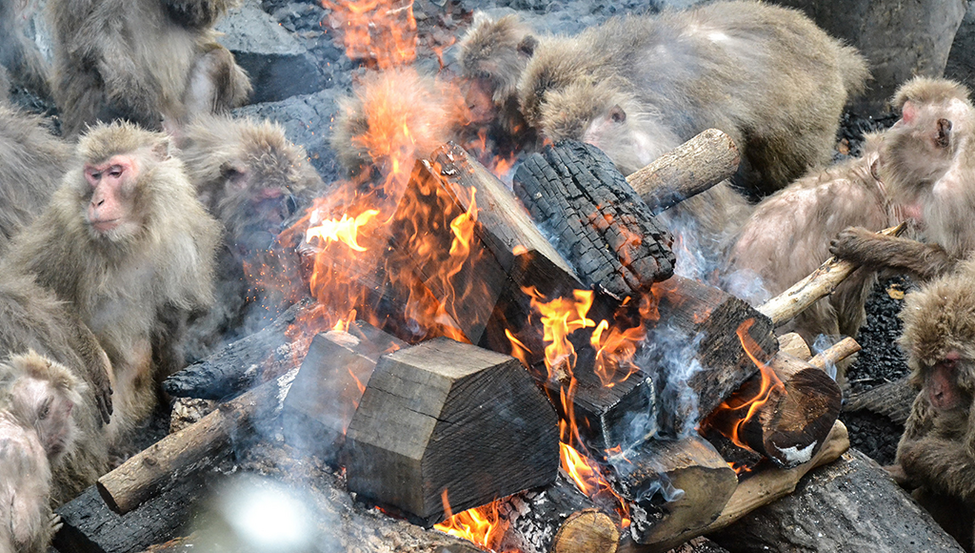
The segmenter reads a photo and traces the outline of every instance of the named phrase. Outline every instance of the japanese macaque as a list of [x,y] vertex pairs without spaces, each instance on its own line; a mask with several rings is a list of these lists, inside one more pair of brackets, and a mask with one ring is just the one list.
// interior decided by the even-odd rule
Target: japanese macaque
[[893,177],[883,179],[894,204],[900,206],[905,215],[918,222],[925,243],[903,238],[873,236],[860,224],[845,230],[831,243],[830,252],[837,256],[874,269],[889,268],[907,272],[924,281],[950,271],[957,262],[975,252],[975,229],[971,223],[975,210],[975,109],[964,86],[949,80],[914,78],[895,95],[894,104],[901,107],[902,115],[884,140],[892,142],[891,148],[899,148],[902,154],[892,161]]
[[519,107],[528,124],[552,141],[568,138],[586,141],[604,150],[626,175],[645,165],[663,153],[708,128],[718,128],[731,136],[743,156],[735,184],[763,194],[782,188],[809,168],[827,164],[832,159],[841,112],[849,97],[863,90],[868,73],[866,63],[856,50],[830,37],[799,11],[758,2],[715,2],[686,11],[666,11],[654,17],[631,16],[614,18],[572,37],[549,38],[539,42],[518,83]]
[[200,113],[222,112],[241,105],[250,93],[251,86],[247,75],[236,63],[228,50],[216,42],[213,27],[216,20],[235,4],[235,0],[50,0],[48,8],[54,39],[53,97],[60,110],[65,134],[73,137],[97,121],[128,120],[155,131],[163,126],[175,130]]
[[179,142],[181,158],[202,202],[224,225],[224,244],[218,257],[217,300],[207,314],[192,321],[189,329],[187,346],[190,359],[204,357],[213,347],[256,330],[255,326],[272,319],[306,292],[299,270],[300,261],[295,247],[300,236],[281,236],[289,221],[302,208],[308,205],[312,196],[323,191],[324,183],[309,162],[304,149],[288,140],[282,127],[268,121],[259,122],[222,116],[205,116],[188,127]]
[[10,238],[32,221],[36,214],[43,210],[67,169],[72,146],[50,134],[42,117],[23,113],[0,100],[0,207],[0,254],[4,251]]
[[[760,202],[746,223],[731,250],[725,275],[726,287],[756,304],[782,292],[817,268],[838,246],[830,241],[847,227],[856,227],[858,232],[877,231],[908,219],[918,224],[927,237],[932,222],[938,228],[939,222],[929,220],[927,213],[941,217],[958,206],[939,206],[941,200],[934,192],[948,175],[965,141],[952,128],[963,129],[971,125],[975,114],[967,100],[967,92],[956,83],[939,79],[916,78],[900,87],[893,100],[893,105],[903,116],[887,131],[867,136],[861,157],[849,160],[820,171],[814,171]],[[819,335],[855,337],[865,318],[864,303],[876,276],[877,264],[853,274],[833,293],[800,314],[788,327],[799,332],[808,343],[813,343]],[[762,289],[750,295],[734,285],[755,276],[761,277]],[[905,239],[892,239],[894,243],[917,244]]]
[[494,20],[482,12],[477,12],[470,28],[458,44],[459,52],[458,59],[462,76],[468,81],[467,100],[474,123],[497,122],[498,130],[514,135],[520,135],[520,141],[534,140],[534,135],[526,124],[518,107],[517,84],[538,43],[530,28],[512,14]]
[[28,18],[36,3],[32,0],[0,0],[0,98],[6,98],[12,82],[25,87],[41,97],[47,98],[50,94],[50,67],[41,54],[36,44],[31,41],[24,32]]
[[75,389],[79,396],[71,412],[71,426],[78,435],[77,446],[65,451],[53,468],[54,478],[50,494],[52,503],[59,504],[75,497],[109,469],[109,450],[113,437],[108,426],[113,413],[112,392],[113,374],[108,358],[93,334],[68,305],[56,298],[52,292],[37,285],[32,277],[4,263],[2,269],[4,277],[0,281],[0,358],[17,355],[30,350],[51,361],[50,366],[66,370],[84,385]]
[[427,157],[435,148],[456,137],[459,127],[467,122],[468,118],[462,95],[448,84],[426,75],[420,74],[411,66],[381,71],[369,71],[353,86],[353,95],[338,99],[338,110],[330,139],[330,144],[343,168],[353,176],[362,175],[364,168],[377,169],[385,174],[391,170],[390,165],[406,163],[405,171],[412,167],[413,159]]
[[182,367],[181,340],[185,331],[185,321],[191,312],[208,308],[213,299],[213,259],[220,236],[220,225],[197,200],[195,190],[187,178],[182,161],[172,155],[170,138],[163,133],[148,131],[126,121],[95,126],[79,139],[74,163],[43,213],[12,241],[4,263],[13,270],[24,270],[78,312],[106,352],[115,373],[113,426],[121,432],[146,419],[157,403],[155,382]]
[[0,551],[15,553],[46,553],[55,529],[56,519],[51,511],[52,467],[75,448],[78,434],[71,411],[81,402],[84,385],[70,370],[56,362],[31,351],[24,354],[13,356],[0,363],[0,472],[3,476],[0,486]]
[[[975,395],[975,260],[966,260],[958,265],[956,271],[930,282],[906,296],[901,315],[904,325],[899,344],[906,355],[913,385],[921,391],[915,400],[897,451],[896,465],[889,470],[904,485],[915,489],[915,495],[968,550],[972,550],[972,514],[975,509],[975,423],[972,402]],[[938,503],[945,504],[945,497],[962,505],[945,517],[939,516]],[[964,525],[958,529],[958,521],[964,521]]]

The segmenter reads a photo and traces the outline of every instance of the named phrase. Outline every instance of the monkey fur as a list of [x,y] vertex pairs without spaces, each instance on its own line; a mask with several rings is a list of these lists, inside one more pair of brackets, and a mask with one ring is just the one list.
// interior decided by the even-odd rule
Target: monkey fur
[[19,0],[0,0],[0,75],[0,98],[5,98],[12,83],[25,87],[41,98],[50,99],[50,67],[38,48],[23,32],[29,15],[28,10],[35,2]]
[[97,121],[128,120],[153,130],[159,130],[164,123],[172,131],[201,113],[227,111],[242,104],[252,90],[249,79],[227,50],[216,42],[212,26],[218,17],[236,4],[236,0],[51,0],[48,6],[49,21],[54,32],[52,94],[61,114],[65,136],[75,137]]
[[77,311],[105,350],[115,373],[113,428],[122,433],[146,419],[157,403],[155,382],[182,366],[181,342],[188,314],[207,309],[213,301],[214,254],[220,239],[220,225],[197,200],[195,190],[187,178],[182,161],[172,155],[169,136],[140,128],[130,122],[97,125],[80,138],[72,167],[44,211],[12,241],[5,262],[28,273]]
[[303,148],[288,140],[282,127],[275,123],[219,116],[204,116],[189,126],[179,143],[179,155],[186,165],[188,175],[204,205],[224,225],[224,244],[218,256],[217,302],[205,315],[192,321],[187,336],[187,352],[190,359],[202,358],[214,348],[257,329],[259,324],[274,318],[306,292],[299,270],[300,260],[293,244],[280,242],[280,236],[294,216],[325,188],[323,181],[311,165]]
[[83,401],[84,384],[67,368],[32,351],[0,361],[0,472],[3,476],[0,486],[0,551],[14,553],[46,553],[54,533],[56,519],[51,510],[52,466],[57,466],[63,457],[73,451],[79,436],[72,413],[74,407]]

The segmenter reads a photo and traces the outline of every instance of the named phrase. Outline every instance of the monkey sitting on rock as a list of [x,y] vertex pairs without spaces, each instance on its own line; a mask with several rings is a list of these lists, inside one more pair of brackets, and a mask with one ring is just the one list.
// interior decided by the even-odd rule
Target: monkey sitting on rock
[[58,465],[63,457],[73,453],[78,435],[71,412],[81,401],[85,385],[64,366],[29,350],[26,354],[12,356],[0,362],[0,472],[3,476],[0,486],[0,553],[46,553],[58,522],[51,511],[52,468]]

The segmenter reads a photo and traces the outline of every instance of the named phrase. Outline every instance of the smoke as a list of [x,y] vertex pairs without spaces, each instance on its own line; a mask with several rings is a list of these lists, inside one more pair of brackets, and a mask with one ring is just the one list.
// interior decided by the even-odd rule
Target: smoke
[[684,331],[665,325],[649,332],[637,361],[638,365],[650,374],[659,385],[657,397],[659,418],[654,433],[658,435],[675,436],[686,436],[695,431],[699,418],[698,397],[687,382],[703,369],[697,357],[700,344],[705,336],[701,333],[689,337]]
[[[833,336],[823,334],[819,334],[815,339],[810,348],[813,355],[815,355],[831,347],[837,343],[840,338]],[[837,366],[831,362],[824,367],[825,372],[833,379],[836,380],[837,376]]]

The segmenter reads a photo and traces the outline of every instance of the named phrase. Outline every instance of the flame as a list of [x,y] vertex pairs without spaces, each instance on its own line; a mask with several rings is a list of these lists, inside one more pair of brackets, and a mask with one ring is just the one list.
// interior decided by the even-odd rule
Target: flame
[[334,241],[340,241],[344,243],[350,248],[359,252],[363,252],[367,249],[357,243],[357,237],[359,228],[369,223],[380,212],[374,208],[364,211],[353,219],[344,213],[339,221],[329,220],[323,221],[316,226],[309,228],[306,232],[306,241],[311,242],[314,237],[325,242]]
[[548,371],[548,378],[553,381],[564,382],[571,378],[577,357],[574,347],[567,337],[574,331],[589,327],[595,327],[596,323],[586,316],[593,303],[594,293],[590,290],[574,290],[572,299],[559,297],[547,302],[534,286],[521,289],[531,297],[531,307],[542,315],[540,321],[543,326],[543,340],[549,344],[545,348],[545,364]]
[[[702,421],[702,425],[712,428],[726,437],[739,447],[750,451],[754,451],[740,439],[741,430],[769,400],[776,393],[785,393],[785,387],[772,369],[757,358],[762,349],[748,333],[755,319],[747,319],[740,324],[736,331],[745,353],[759,369],[760,379],[756,392],[749,391],[756,386],[744,386],[715,409],[716,410]],[[739,474],[751,469],[745,466],[731,465]]]
[[613,387],[616,383],[624,381],[639,370],[633,360],[636,354],[638,344],[646,338],[646,331],[643,324],[623,330],[610,326],[607,320],[602,320],[593,332],[590,341],[593,348],[597,351],[594,370],[604,387]]
[[444,509],[447,519],[440,523],[433,526],[434,528],[453,536],[468,540],[482,548],[496,552],[509,525],[508,521],[501,518],[499,511],[500,500],[453,515],[448,499],[448,490],[444,489],[441,495]]
[[374,63],[381,69],[399,66],[412,62],[416,57],[416,33],[417,29],[412,0],[346,0],[339,2],[322,0],[322,6],[332,12],[330,18],[331,27],[340,31],[348,58],[355,60],[365,60]]

